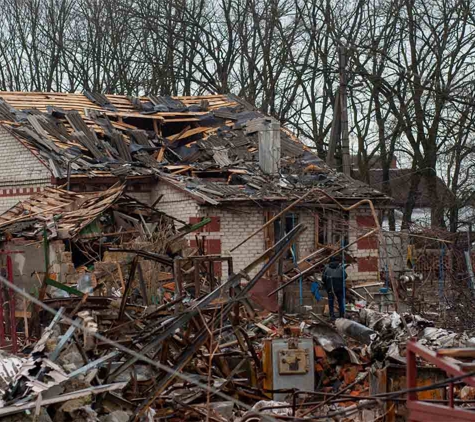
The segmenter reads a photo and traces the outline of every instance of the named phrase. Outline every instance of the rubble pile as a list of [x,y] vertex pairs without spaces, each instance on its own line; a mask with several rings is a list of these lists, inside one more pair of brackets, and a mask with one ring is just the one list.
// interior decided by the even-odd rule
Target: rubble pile
[[[404,398],[401,370],[406,362],[406,343],[414,337],[431,349],[471,346],[470,334],[459,334],[435,327],[431,321],[413,314],[382,313],[363,306],[353,319],[339,318],[333,325],[318,314],[298,315],[284,314],[280,306],[275,313],[264,303],[252,300],[253,289],[284,256],[305,228],[301,223],[296,225],[246,267],[235,274],[230,256],[204,255],[198,235],[194,248],[184,239],[212,221],[209,217],[192,224],[172,218],[128,193],[126,184],[118,184],[105,191],[80,194],[60,189],[49,189],[19,204],[0,217],[0,235],[9,254],[18,246],[27,263],[42,253],[43,271],[36,269],[30,274],[40,285],[34,296],[2,276],[0,282],[10,290],[10,297],[23,298],[23,325],[12,324],[4,335],[15,354],[0,356],[0,420],[19,420],[110,422],[170,420],[175,421],[226,421],[245,422],[295,418],[367,421],[400,411],[400,403],[391,394]],[[287,279],[300,277],[332,252],[323,247],[307,257],[301,267],[284,268]],[[471,396],[472,391],[461,386],[455,396],[457,400]],[[14,300],[3,306],[12,315]]]
[[[258,421],[270,417],[306,418],[323,417],[336,421],[343,416],[355,421],[371,420],[384,416],[387,408],[375,399],[374,381],[381,370],[404,361],[404,345],[409,337],[418,337],[421,342],[434,349],[470,345],[469,337],[433,327],[431,322],[417,316],[381,313],[367,309],[360,310],[359,320],[338,319],[335,327],[317,315],[306,317],[285,314],[281,322],[277,314],[258,309],[255,304],[244,300],[242,307],[230,298],[244,294],[235,284],[233,293],[230,283],[226,283],[196,298],[190,288],[182,297],[172,295],[163,298],[162,304],[143,305],[143,298],[127,294],[92,303],[91,299],[107,299],[99,296],[89,296],[79,307],[77,301],[47,299],[50,305],[60,307],[43,332],[41,338],[25,347],[17,357],[3,356],[1,420],[33,420],[37,417],[44,421],[143,421],[166,420]],[[314,384],[307,390],[297,383],[291,388],[268,388],[276,372],[269,372],[267,345],[285,344],[287,353],[293,349],[300,350],[309,341]],[[471,390],[460,388],[455,397],[468,397]],[[70,317],[78,324],[71,325]]]

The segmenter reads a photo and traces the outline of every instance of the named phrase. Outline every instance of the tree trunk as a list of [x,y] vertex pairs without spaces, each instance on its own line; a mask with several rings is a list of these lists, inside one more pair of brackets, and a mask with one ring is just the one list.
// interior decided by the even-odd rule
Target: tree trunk
[[[421,173],[415,171],[411,176],[410,186],[407,198],[404,209],[401,229],[408,229],[411,222],[412,217],[412,213],[415,207],[417,192],[418,187],[421,180]],[[415,168],[413,165],[413,171]]]

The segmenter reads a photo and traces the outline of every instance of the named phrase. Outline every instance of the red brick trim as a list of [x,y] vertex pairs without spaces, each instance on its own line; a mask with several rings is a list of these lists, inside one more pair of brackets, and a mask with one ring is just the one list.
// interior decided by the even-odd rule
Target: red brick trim
[[372,235],[357,241],[357,249],[360,250],[373,250],[378,249],[378,238],[374,235]]
[[357,215],[356,218],[357,224],[359,227],[363,227],[374,228],[376,227],[376,222],[375,222],[373,217],[371,216],[365,216]]
[[[205,239],[204,243],[205,255],[217,255],[221,254],[222,250],[221,241],[220,239]],[[221,277],[222,275],[222,262],[214,262],[214,271],[215,275]],[[192,238],[189,242],[191,247],[193,248],[197,246],[196,240]]]
[[199,223],[204,218],[211,218],[211,222],[208,224],[200,228],[197,232],[213,233],[220,232],[220,217],[210,216],[212,217],[190,217],[189,220],[189,224],[193,225]]
[[[357,245],[357,250],[371,250],[378,249],[378,239],[376,235],[374,235],[358,240]],[[376,228],[376,223],[372,216],[365,216],[357,215],[356,220],[358,227],[365,228]],[[362,233],[358,233],[358,236],[360,236],[365,232],[360,232]]]
[[7,197],[24,196],[28,196],[37,193],[41,192],[45,188],[43,187],[23,187],[19,188],[0,188],[0,197]]
[[362,258],[358,258],[358,272],[377,272],[379,271],[378,264],[378,258],[376,257],[366,257]]

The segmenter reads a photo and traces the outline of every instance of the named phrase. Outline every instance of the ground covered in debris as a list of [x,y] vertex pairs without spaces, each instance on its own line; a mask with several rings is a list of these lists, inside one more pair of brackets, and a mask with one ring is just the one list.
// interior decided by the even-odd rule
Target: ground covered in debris
[[[33,271],[31,275],[41,283],[34,296],[0,275],[1,295],[8,293],[6,321],[0,321],[2,347],[14,351],[0,358],[1,420],[13,421],[36,420],[57,422],[78,421],[92,422],[153,421],[247,421],[320,419],[365,421],[406,419],[406,367],[411,340],[433,351],[447,363],[471,372],[475,339],[470,332],[451,332],[414,313],[382,313],[360,300],[348,306],[346,317],[331,323],[325,314],[285,315],[279,305],[274,313],[266,300],[253,301],[253,290],[273,266],[282,260],[305,227],[298,224],[241,271],[233,273],[231,256],[204,255],[199,243],[193,249],[183,238],[212,222],[206,217],[194,225],[178,221],[130,196],[121,183],[105,191],[81,194],[52,189],[14,207],[0,221],[1,237],[9,247],[20,241],[26,255],[33,244],[34,252],[26,261],[42,253],[44,272]],[[475,389],[462,383],[462,378],[448,382],[445,373],[435,367],[420,363],[416,389],[419,398],[446,404],[449,385],[455,387],[450,399],[467,407],[475,397]],[[321,248],[308,257],[319,262],[335,252]],[[18,325],[12,298],[23,301],[22,323]],[[312,273],[290,268],[287,278],[312,277]],[[222,277],[214,268],[217,263],[227,265],[228,277]]]
[[[236,303],[212,292],[201,299],[168,299],[161,305],[140,306],[130,298],[126,303],[119,298],[88,309],[87,301],[74,317],[72,302],[55,312],[39,340],[28,345],[15,356],[4,354],[2,358],[2,398],[0,412],[1,420],[84,421],[124,422],[131,420],[178,420],[247,421],[306,418],[313,419],[368,421],[391,415],[404,418],[406,343],[411,338],[432,349],[474,346],[475,342],[467,333],[456,333],[434,327],[434,323],[416,315],[385,314],[366,308],[330,323],[321,315],[284,315],[281,322],[277,314],[249,309],[238,316]],[[312,373],[310,387],[305,390],[305,381],[283,388],[273,388],[275,378],[284,373],[291,374]],[[288,367],[273,370],[272,351],[280,342],[284,347]],[[435,368],[428,366],[421,385],[428,386],[445,378]],[[475,389],[461,385],[455,391],[457,400],[473,399]],[[444,399],[444,383],[436,391],[421,391],[421,398]],[[308,354],[303,359],[307,367],[301,372],[297,362],[303,355],[297,355],[302,349]]]

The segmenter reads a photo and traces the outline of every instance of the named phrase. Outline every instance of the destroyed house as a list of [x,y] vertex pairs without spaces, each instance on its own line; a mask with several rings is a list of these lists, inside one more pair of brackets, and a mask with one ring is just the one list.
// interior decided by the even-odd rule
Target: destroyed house
[[[389,198],[363,183],[330,169],[313,151],[273,119],[263,115],[243,100],[231,95],[215,95],[195,97],[133,97],[92,93],[79,94],[2,92],[0,106],[0,149],[4,162],[0,170],[0,211],[5,211],[31,195],[52,187],[59,187],[82,193],[107,189],[118,182],[126,182],[128,195],[186,224],[193,224],[208,216],[212,221],[199,231],[187,235],[187,243],[202,254],[232,256],[234,273],[242,269],[296,225],[302,224],[307,228],[286,257],[286,268],[303,268],[318,257],[320,253],[337,250],[341,245],[348,245],[348,276],[352,283],[374,282],[379,280],[379,245],[376,235],[356,240],[375,227],[381,210],[388,205]],[[297,284],[288,287],[288,307],[294,309],[312,300],[309,286]],[[241,246],[237,246],[290,204],[305,195],[305,199],[280,218],[253,236]],[[227,263],[216,262],[214,270],[217,275],[227,274]],[[274,269],[269,272],[267,291],[275,285]],[[372,214],[368,200],[373,203],[377,214]]]

